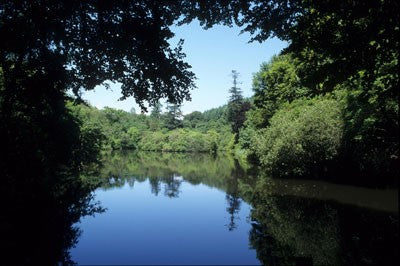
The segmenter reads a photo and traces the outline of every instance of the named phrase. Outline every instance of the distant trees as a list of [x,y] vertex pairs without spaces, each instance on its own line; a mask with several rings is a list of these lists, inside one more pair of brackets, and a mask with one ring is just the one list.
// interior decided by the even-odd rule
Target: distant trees
[[192,128],[194,128],[203,121],[203,117],[202,113],[198,111],[194,111],[194,112],[188,114],[184,116],[183,122],[185,127]]
[[232,70],[233,86],[229,89],[230,95],[227,111],[227,119],[231,124],[232,132],[236,134],[235,141],[237,143],[239,136],[239,130],[243,125],[246,118],[245,114],[250,108],[250,103],[243,98],[241,89],[238,86],[238,78],[239,74],[236,70]]
[[96,126],[86,138],[90,137],[94,140],[95,132],[98,139],[102,141],[88,150],[88,152],[94,149],[113,150],[127,149],[132,150],[161,151],[186,152],[200,152],[215,153],[219,151],[232,149],[233,135],[230,131],[229,123],[223,119],[224,108],[216,108],[210,111],[206,111],[204,114],[200,112],[194,112],[186,116],[184,122],[178,118],[181,114],[179,106],[169,106],[168,112],[161,112],[161,104],[154,105],[151,115],[137,114],[107,107],[102,110],[87,105],[81,104],[77,105],[69,102],[67,106],[73,115],[83,123],[85,135],[95,124]]
[[238,87],[239,82],[238,81],[239,74],[236,70],[232,70],[231,75],[233,79],[233,86],[229,89],[229,93],[231,94],[229,98],[229,103],[239,103],[243,102],[242,90]]
[[224,141],[224,136],[216,132],[211,130],[205,133],[188,129],[176,129],[165,132],[160,131],[152,132],[145,132],[138,144],[140,150],[149,151],[183,152],[200,152],[215,153],[218,151],[224,151],[230,148]]

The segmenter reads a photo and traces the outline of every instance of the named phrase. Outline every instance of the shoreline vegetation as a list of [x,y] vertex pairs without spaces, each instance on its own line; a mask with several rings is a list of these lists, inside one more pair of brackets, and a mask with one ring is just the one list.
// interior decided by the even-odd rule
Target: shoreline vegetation
[[[254,96],[248,99],[243,98],[237,84],[238,73],[232,70],[233,84],[230,90],[231,96],[226,105],[203,112],[196,111],[183,116],[178,104],[168,104],[164,113],[161,103],[157,103],[148,114],[128,112],[107,107],[100,110],[85,103],[75,104],[72,99],[67,104],[68,108],[81,124],[82,132],[87,132],[98,148],[103,151],[129,150],[169,152],[228,153],[266,172],[273,177],[322,179],[355,184],[385,184],[398,185],[398,140],[393,136],[398,130],[398,106],[395,97],[382,97],[380,87],[395,82],[397,73],[378,75],[369,83],[371,87],[368,91],[364,90],[365,81],[362,71],[345,81],[337,85],[330,92],[319,92],[301,84],[298,73],[304,70],[301,62],[297,61],[289,54],[272,57],[269,62],[262,65],[259,72],[254,75],[253,84]],[[393,60],[383,66],[386,70],[395,68],[397,61]]]

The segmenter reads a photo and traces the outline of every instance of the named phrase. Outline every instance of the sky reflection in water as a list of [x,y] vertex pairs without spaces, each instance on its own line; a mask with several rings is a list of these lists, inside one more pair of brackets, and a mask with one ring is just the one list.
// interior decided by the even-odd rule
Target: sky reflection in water
[[96,190],[96,198],[107,211],[92,217],[84,217],[79,225],[82,234],[76,247],[70,250],[72,259],[79,264],[272,264],[295,264],[304,263],[317,265],[348,264],[395,264],[398,259],[398,191],[394,189],[378,189],[345,185],[312,180],[272,179],[263,174],[246,170],[234,159],[222,156],[215,157],[202,154],[140,153],[110,155],[96,179],[103,181],[102,188]]
[[127,182],[122,188],[100,189],[96,191],[97,198],[108,211],[95,217],[85,217],[80,225],[83,232],[77,247],[71,251],[72,259],[80,264],[205,264],[209,263],[224,264],[259,264],[255,251],[249,248],[248,234],[251,228],[248,218],[250,210],[250,206],[242,201],[239,212],[235,214],[236,230],[229,230],[230,215],[227,211],[226,193],[218,189],[209,187],[203,184],[195,185],[183,181],[179,186],[179,197],[168,197],[163,191],[156,196],[151,190],[151,183],[147,180],[143,182],[135,182],[131,187]]

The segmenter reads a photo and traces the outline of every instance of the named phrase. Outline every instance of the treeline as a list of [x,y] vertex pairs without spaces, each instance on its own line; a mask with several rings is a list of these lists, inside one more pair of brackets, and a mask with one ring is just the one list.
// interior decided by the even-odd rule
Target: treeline
[[119,150],[124,149],[148,151],[193,152],[205,152],[214,153],[233,149],[234,143],[234,134],[230,132],[230,127],[226,117],[226,106],[224,106],[203,112],[193,112],[187,115],[183,116],[179,105],[168,105],[166,112],[162,112],[162,106],[158,104],[154,106],[149,115],[128,112],[107,107],[101,110],[84,103],[76,104],[71,101],[68,103],[68,107],[76,118],[81,122],[82,131],[86,132],[90,132],[91,141],[99,146],[104,150]]

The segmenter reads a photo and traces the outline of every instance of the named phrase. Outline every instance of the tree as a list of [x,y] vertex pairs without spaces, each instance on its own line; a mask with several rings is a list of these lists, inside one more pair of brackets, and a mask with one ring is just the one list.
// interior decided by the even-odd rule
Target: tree
[[260,159],[261,165],[270,172],[269,173],[275,177],[305,177],[309,178],[314,177],[319,178],[325,174],[329,167],[334,160],[339,157],[342,142],[344,123],[343,119],[341,115],[344,108],[343,103],[333,99],[315,98],[311,100],[299,99],[283,106],[271,119],[270,126],[260,131],[257,137],[254,141],[253,146]]
[[231,95],[229,99],[227,111],[227,116],[228,120],[231,124],[232,132],[236,134],[235,137],[235,143],[237,143],[239,136],[239,130],[243,125],[246,118],[245,114],[250,108],[249,102],[244,100],[243,98],[241,89],[237,86],[239,81],[237,81],[239,74],[236,70],[232,70],[233,85],[229,91]]
[[233,85],[229,90],[230,95],[231,93],[229,100],[230,103],[239,103],[239,104],[243,102],[242,90],[238,87],[238,80],[239,74],[236,70],[232,70],[231,75],[233,79]]
[[161,118],[162,108],[162,104],[160,102],[156,102],[158,103],[155,103],[150,114],[150,118],[151,117],[155,119],[159,119]]
[[157,102],[153,107],[150,114],[149,125],[150,129],[154,131],[155,130],[159,130],[162,126],[162,119],[161,121],[162,115],[162,104],[159,102]]
[[180,105],[176,104],[169,104],[167,107],[167,112],[165,115],[165,121],[164,119],[165,127],[168,128],[170,130],[182,127],[183,125],[183,123],[181,119],[182,117],[182,113],[180,107]]
[[252,120],[251,122],[258,128],[269,126],[269,120],[279,108],[283,104],[287,102],[291,102],[296,99],[312,95],[312,91],[308,88],[302,86],[301,81],[298,75],[299,62],[292,58],[293,57],[289,54],[271,57],[273,58],[267,63],[263,63],[260,68],[260,71],[254,74],[253,80],[254,102],[254,107],[252,108],[250,117]]
[[70,89],[78,96],[81,89],[91,90],[108,80],[122,83],[122,100],[132,95],[143,109],[143,102],[148,100],[151,104],[162,97],[166,97],[170,102],[179,102],[189,98],[189,90],[194,87],[193,79],[195,75],[189,71],[190,66],[183,61],[182,45],[183,41],[179,42],[176,48],[171,48],[167,40],[174,36],[169,28],[180,15],[174,1],[160,3],[153,1],[84,1],[71,1],[44,2],[38,1],[2,1],[0,16],[0,33],[3,40],[0,45],[0,61],[5,77],[5,90],[13,90],[17,84],[23,88],[25,83],[19,83],[18,80],[36,80],[39,74],[35,69],[41,69],[40,74],[49,82],[53,80],[54,84],[53,89],[63,90]]
[[[169,28],[180,16],[179,2],[171,1],[160,3],[151,0],[135,1],[79,1],[75,0],[47,1],[12,1],[0,0],[0,7],[0,62],[2,86],[0,92],[0,146],[2,150],[0,157],[0,177],[7,182],[3,186],[5,191],[20,191],[19,195],[23,195],[25,191],[34,191],[34,187],[48,188],[50,194],[60,179],[68,180],[65,169],[72,168],[71,172],[76,172],[81,164],[78,160],[82,156],[75,156],[81,149],[80,140],[90,140],[96,138],[85,138],[78,123],[65,107],[66,95],[67,90],[72,90],[79,99],[81,89],[90,90],[108,81],[121,83],[122,99],[133,96],[143,110],[145,100],[152,106],[159,98],[167,98],[170,102],[179,103],[189,98],[189,92],[194,86],[194,75],[190,70],[190,65],[183,61],[182,40],[174,47],[170,47],[168,40],[174,36]],[[11,196],[3,202],[24,202]],[[16,167],[22,162],[31,162],[25,168]],[[78,184],[80,180],[74,180],[69,183]]]
[[196,128],[196,127],[199,123],[203,121],[203,117],[202,113],[198,111],[194,111],[194,112],[188,114],[184,116],[184,118],[183,122],[185,127],[192,128]]

